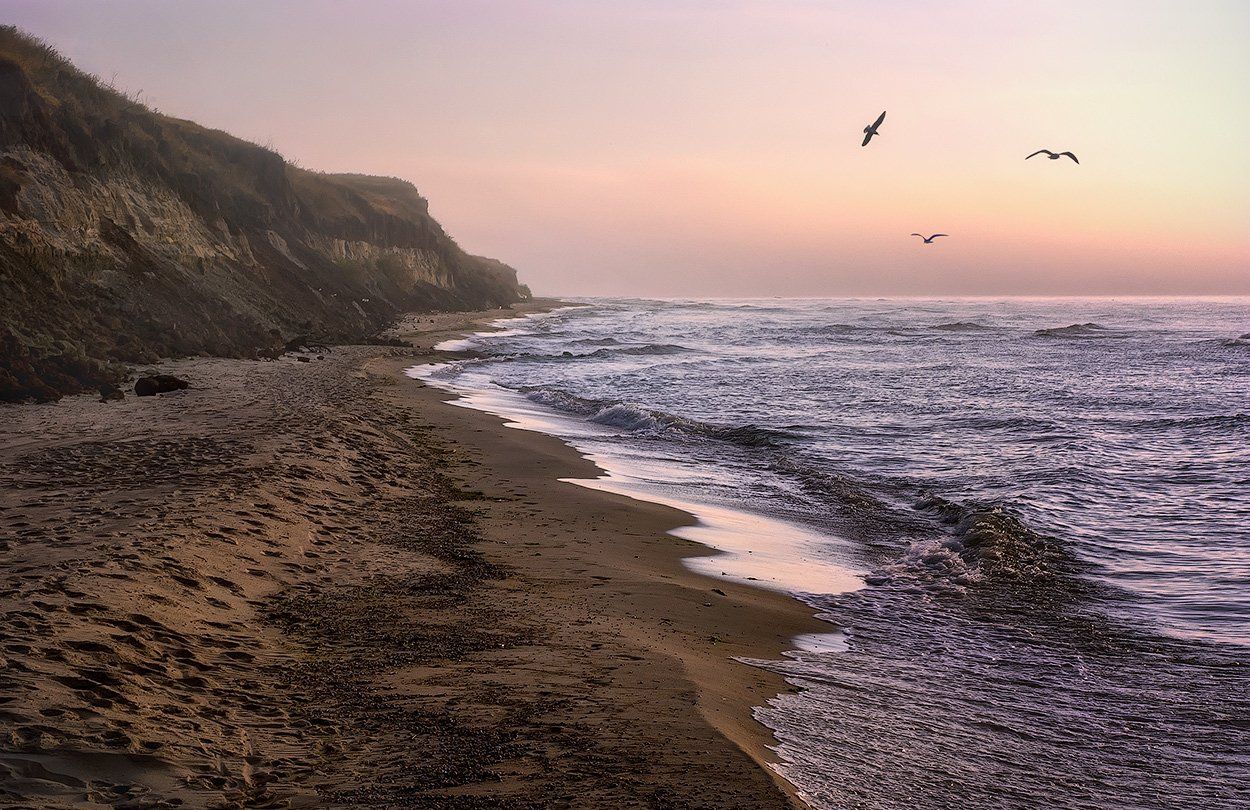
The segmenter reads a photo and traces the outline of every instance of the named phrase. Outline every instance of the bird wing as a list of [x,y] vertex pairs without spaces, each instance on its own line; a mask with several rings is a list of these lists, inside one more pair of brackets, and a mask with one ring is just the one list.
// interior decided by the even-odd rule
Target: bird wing
[[924,239],[924,235],[917,233],[912,233],[909,235],[919,237],[923,239]]
[[880,115],[872,125],[873,130],[874,129],[880,126],[883,122],[886,115],[886,111],[883,111]]
[[872,131],[868,131],[863,140],[861,146],[867,146],[874,134]]
[[934,239],[940,237],[945,237],[949,235],[947,234],[942,233],[938,233],[930,236],[929,239]]
[[1026,160],[1039,154],[1043,154],[1052,155],[1053,153],[1046,149],[1041,149],[1026,157]]
[[1059,154],[1062,156],[1066,156],[1070,157],[1073,161],[1079,165],[1079,161],[1075,155],[1071,151],[1067,151]]

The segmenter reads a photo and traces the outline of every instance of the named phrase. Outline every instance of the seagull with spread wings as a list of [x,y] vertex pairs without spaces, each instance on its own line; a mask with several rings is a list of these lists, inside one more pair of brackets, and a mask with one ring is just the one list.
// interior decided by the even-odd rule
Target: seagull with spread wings
[[866,134],[861,145],[866,147],[874,136],[879,134],[878,129],[884,120],[887,112],[883,111],[874,123],[866,127],[863,131]]
[[1075,155],[1069,151],[1058,153],[1053,152],[1047,149],[1042,149],[1033,153],[1026,157],[1026,160],[1040,154],[1046,154],[1050,160],[1057,160],[1065,156],[1071,158],[1075,163],[1079,164],[1079,161]]
[[932,244],[935,238],[949,236],[948,234],[940,233],[933,234],[926,238],[921,233],[913,233],[909,235],[922,238],[924,244]]

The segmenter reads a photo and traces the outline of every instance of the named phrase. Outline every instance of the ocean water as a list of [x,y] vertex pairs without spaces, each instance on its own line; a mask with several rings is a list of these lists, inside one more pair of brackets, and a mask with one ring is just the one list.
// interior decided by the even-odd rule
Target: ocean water
[[1250,299],[650,300],[594,299],[579,306],[501,323],[504,329],[444,345],[460,359],[412,372],[463,394],[466,402],[566,438],[610,472],[596,485],[687,507],[703,520],[689,535],[728,553],[694,563],[705,571],[795,592],[842,630],[823,641],[798,642],[783,662],[761,662],[804,688],[761,707],[757,716],[777,733],[782,772],[818,808],[1250,808]]

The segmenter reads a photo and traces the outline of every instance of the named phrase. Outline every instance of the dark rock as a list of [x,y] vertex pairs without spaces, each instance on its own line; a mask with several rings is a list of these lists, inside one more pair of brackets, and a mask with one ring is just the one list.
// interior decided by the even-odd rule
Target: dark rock
[[134,389],[136,396],[149,396],[172,391],[185,389],[189,387],[187,382],[171,375],[158,374],[139,378],[135,384]]
[[302,335],[294,338],[286,343],[284,347],[287,352],[330,352],[331,350],[323,340],[316,340],[306,335]]
[[101,402],[115,401],[124,399],[124,392],[115,385],[106,382],[98,387]]
[[306,363],[311,362],[311,358],[302,355],[295,358],[300,362]]

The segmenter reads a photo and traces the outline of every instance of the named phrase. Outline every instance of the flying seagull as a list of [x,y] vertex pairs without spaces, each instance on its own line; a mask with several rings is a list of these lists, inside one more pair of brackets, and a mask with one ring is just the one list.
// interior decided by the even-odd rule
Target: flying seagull
[[933,234],[927,238],[918,233],[913,233],[909,235],[922,238],[924,244],[932,244],[935,238],[948,236],[948,234],[941,233]]
[[1079,164],[1079,161],[1075,155],[1069,151],[1059,153],[1055,153],[1045,148],[1033,153],[1026,157],[1026,160],[1040,154],[1046,154],[1050,160],[1057,160],[1065,156],[1071,158],[1075,163]]
[[874,123],[864,129],[865,136],[861,146],[867,146],[870,141],[874,136],[879,134],[878,129],[887,114],[884,110]]

